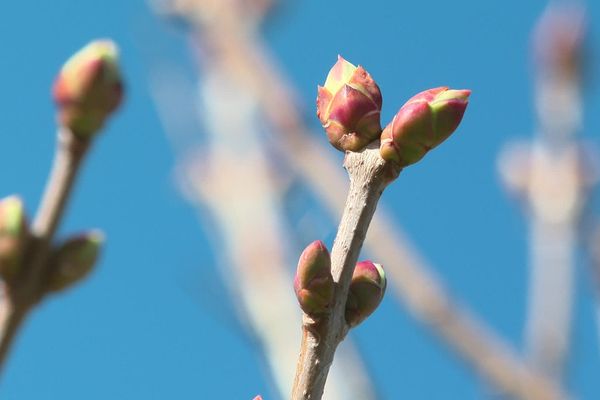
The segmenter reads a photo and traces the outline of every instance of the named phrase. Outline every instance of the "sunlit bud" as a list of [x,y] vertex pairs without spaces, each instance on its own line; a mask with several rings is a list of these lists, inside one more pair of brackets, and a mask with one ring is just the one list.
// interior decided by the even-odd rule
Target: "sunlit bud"
[[380,154],[385,160],[396,163],[402,167],[410,165],[420,160],[428,151],[437,146],[449,137],[452,132],[458,127],[467,106],[470,90],[451,90],[446,87],[439,87],[419,93],[406,102],[383,131],[381,137]]
[[4,199],[0,200],[0,275],[5,281],[9,281],[16,273],[26,244],[27,236],[27,226],[26,217],[22,201],[18,196],[11,196]]
[[382,266],[369,261],[362,261],[357,264],[353,274],[349,290],[348,298],[346,304],[345,317],[348,324],[353,327],[359,324],[375,311],[383,298],[386,287],[386,277]]
[[61,125],[68,128],[75,134],[83,138],[88,138],[98,132],[107,118],[121,103],[123,92],[123,87],[118,64],[118,51],[116,46],[111,40],[100,40],[92,42],[71,57],[62,68],[54,82],[53,91],[53,96],[58,108],[58,120]]
[[334,284],[331,272],[331,264],[329,252],[322,241],[314,241],[304,250],[300,257],[294,282],[294,287],[301,309],[308,314],[321,314],[328,311],[332,300]]
[[93,231],[75,236],[66,241],[54,250],[50,260],[47,287],[48,291],[60,291],[81,280],[91,272],[98,258],[101,247],[104,241],[104,235],[98,231]]
[[261,395],[257,395],[253,400],[263,400],[262,396]]
[[338,55],[338,60],[329,73],[324,86],[318,86],[317,109],[317,115],[325,130],[332,145],[342,151],[358,151],[380,136],[381,131],[380,118],[382,99],[379,87],[363,67],[356,67]]

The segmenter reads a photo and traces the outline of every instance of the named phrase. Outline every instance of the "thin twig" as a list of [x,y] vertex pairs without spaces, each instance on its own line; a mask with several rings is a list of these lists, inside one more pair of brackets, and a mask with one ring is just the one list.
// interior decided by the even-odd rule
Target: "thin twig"
[[576,246],[581,234],[579,226],[588,196],[582,175],[587,174],[582,163],[577,135],[582,126],[583,106],[582,88],[584,83],[583,65],[585,61],[586,12],[581,4],[565,2],[564,4],[550,4],[537,23],[532,37],[535,71],[535,85],[534,98],[537,115],[537,137],[531,147],[523,196],[526,202],[530,229],[530,272],[525,332],[527,353],[531,367],[557,382],[564,380],[571,349],[571,336],[573,316]]
[[22,281],[17,283],[19,297],[24,297],[30,301],[37,302],[41,293],[41,286],[45,277],[43,270],[45,266],[52,240],[65,209],[76,179],[79,168],[89,146],[89,140],[83,140],[67,129],[60,129],[58,133],[58,140],[52,170],[39,208],[32,226],[32,238],[26,259],[26,268],[23,268]]
[[331,311],[326,317],[317,319],[305,314],[303,318],[303,336],[292,396],[293,400],[307,399],[317,400],[322,397],[328,372],[333,360],[337,346],[344,338],[349,328],[344,317],[344,312],[351,278],[371,220],[382,192],[389,181],[390,165],[380,158],[378,148],[367,148],[359,153],[347,153],[344,163],[351,181],[345,207],[331,254],[333,279],[336,285]]
[[3,366],[19,328],[33,306],[39,302],[44,293],[45,270],[52,240],[67,204],[69,196],[74,185],[79,168],[89,146],[89,140],[82,140],[68,130],[62,128],[58,134],[58,141],[52,170],[46,186],[43,198],[32,227],[31,236],[27,244],[26,253],[17,277],[10,287],[6,286],[0,312],[2,317],[0,328],[0,371]]
[[1,371],[7,356],[18,331],[27,313],[27,309],[23,307],[19,307],[14,304],[7,295],[6,291],[6,287],[4,287],[4,297],[0,305],[0,371]]
[[56,230],[67,204],[68,199],[74,185],[79,168],[89,146],[89,140],[83,140],[64,127],[59,130],[57,147],[52,171],[48,181],[44,195],[32,227],[33,232],[38,239],[49,242],[52,238]]

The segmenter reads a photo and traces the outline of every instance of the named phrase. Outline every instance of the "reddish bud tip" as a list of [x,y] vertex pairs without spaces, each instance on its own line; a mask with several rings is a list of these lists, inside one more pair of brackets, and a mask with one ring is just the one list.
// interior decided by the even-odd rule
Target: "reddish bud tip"
[[331,264],[329,252],[322,241],[314,241],[306,247],[300,257],[294,282],[294,287],[301,309],[308,314],[321,314],[328,311],[333,295],[333,279],[331,273]]
[[110,40],[99,40],[90,43],[70,58],[61,69],[54,83],[53,90],[53,96],[58,108],[58,119],[60,124],[68,128],[75,134],[83,138],[88,138],[98,132],[107,118],[120,105],[123,94],[123,86],[118,65],[118,51],[116,45]]
[[381,132],[380,117],[382,102],[381,94],[378,86],[364,68],[355,66],[338,55],[338,60],[329,73],[323,87],[318,86],[317,107],[317,115],[323,126],[332,145],[341,151],[358,151],[377,138]]
[[446,87],[439,87],[422,92],[414,96],[406,102],[394,117],[391,123],[386,126],[381,135],[380,154],[385,160],[396,163],[403,168],[420,160],[430,150],[440,144],[450,136],[458,126],[465,112],[470,94],[470,90],[453,90]]

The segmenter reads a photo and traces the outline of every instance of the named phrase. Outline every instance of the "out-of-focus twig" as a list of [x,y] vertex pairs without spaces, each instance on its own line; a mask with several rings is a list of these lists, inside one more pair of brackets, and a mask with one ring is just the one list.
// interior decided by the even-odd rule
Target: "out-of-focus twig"
[[17,331],[29,311],[40,299],[44,292],[42,287],[45,276],[42,271],[46,263],[52,239],[65,208],[67,201],[88,146],[88,142],[83,142],[69,131],[64,129],[59,132],[59,138],[53,168],[39,209],[32,227],[33,236],[28,245],[25,264],[28,268],[17,279],[10,291],[6,290],[2,303],[3,326],[0,331],[0,366],[3,364],[14,339]]
[[[262,12],[266,12],[265,2],[213,1],[190,1],[173,4],[181,8],[177,13],[190,21],[196,34],[194,38],[201,56],[200,93],[203,114],[208,139],[200,156],[195,155],[183,170],[183,176],[192,198],[207,208],[220,233],[217,252],[223,259],[225,280],[236,297],[239,314],[258,341],[281,398],[287,397],[291,386],[296,362],[300,330],[297,322],[300,316],[291,285],[289,244],[294,240],[285,226],[281,201],[282,193],[274,172],[278,168],[269,161],[265,130],[266,124],[260,122],[262,115],[262,102],[256,98],[256,88],[248,88],[245,80],[238,80],[237,66],[232,70],[231,49],[223,44],[252,36]],[[340,355],[345,361],[328,384],[328,397],[348,399],[372,399],[374,394],[358,355],[351,345],[345,344]]]
[[586,244],[588,249],[589,257],[589,261],[591,265],[594,289],[595,289],[596,313],[596,327],[598,336],[598,343],[600,346],[600,221],[595,220],[590,230],[590,233]]
[[19,306],[9,297],[9,294],[5,285],[3,285],[2,290],[3,294],[0,304],[0,368],[3,368],[18,331],[28,312],[28,308]]
[[540,20],[533,36],[533,49],[535,65],[535,100],[540,134],[531,145],[512,145],[500,157],[500,169],[507,187],[522,199],[530,222],[530,266],[529,300],[526,333],[529,361],[536,370],[558,381],[562,379],[564,365],[568,356],[573,297],[574,255],[579,229],[579,222],[586,200],[589,183],[587,178],[590,174],[581,143],[574,138],[580,126],[582,110],[580,88],[582,55],[584,32],[584,10],[571,4],[551,4]]
[[121,102],[123,92],[118,63],[118,53],[116,45],[109,40],[93,41],[68,60],[58,74],[53,87],[53,97],[58,107],[57,118],[59,125],[53,165],[38,212],[30,229],[22,202],[16,197],[2,200],[0,215],[0,245],[0,275],[3,281],[0,308],[0,368],[2,367],[20,326],[28,314],[47,294],[60,291],[70,286],[88,274],[93,267],[98,255],[103,236],[96,232],[71,237],[58,245],[52,242],[65,210],[85,155],[107,119],[118,107]]

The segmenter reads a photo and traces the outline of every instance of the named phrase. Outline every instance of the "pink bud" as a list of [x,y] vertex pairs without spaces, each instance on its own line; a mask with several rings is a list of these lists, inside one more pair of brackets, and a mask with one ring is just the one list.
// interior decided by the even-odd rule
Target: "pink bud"
[[302,310],[308,314],[321,314],[327,312],[332,300],[334,283],[331,273],[331,264],[329,252],[322,241],[315,241],[308,245],[301,255],[298,264],[294,284],[295,292]]
[[88,138],[98,131],[103,125],[105,120],[121,103],[123,91],[123,87],[119,70],[117,48],[113,42],[106,40],[93,41],[70,58],[62,68],[55,81],[53,88],[53,96],[59,110],[58,117],[60,124],[68,128],[81,138]]
[[338,55],[338,60],[329,73],[323,87],[318,86],[317,109],[317,115],[327,133],[330,143],[339,150],[359,151],[378,137],[381,132],[380,117],[382,102],[381,94],[378,86],[364,68],[355,66]]
[[375,311],[383,298],[386,287],[386,277],[382,266],[369,261],[363,261],[356,264],[349,290],[345,313],[345,317],[348,324],[353,327],[359,324]]
[[405,103],[394,117],[391,123],[386,126],[381,135],[380,154],[385,160],[396,163],[404,167],[419,161],[428,151],[437,146],[449,137],[459,125],[468,104],[469,90],[452,90],[445,87],[439,87],[422,92],[414,96]]

